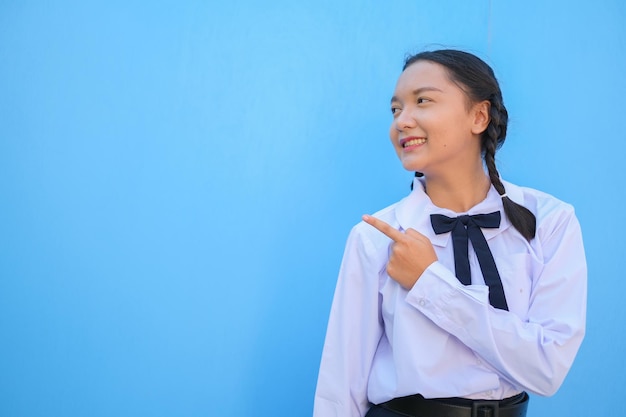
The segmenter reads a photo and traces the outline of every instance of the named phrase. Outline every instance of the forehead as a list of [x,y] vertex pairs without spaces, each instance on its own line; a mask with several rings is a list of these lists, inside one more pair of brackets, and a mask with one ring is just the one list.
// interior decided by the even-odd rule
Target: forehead
[[406,68],[399,77],[396,86],[396,93],[411,92],[423,88],[436,88],[445,92],[454,89],[461,91],[459,87],[451,81],[447,69],[442,65],[428,61],[417,61]]

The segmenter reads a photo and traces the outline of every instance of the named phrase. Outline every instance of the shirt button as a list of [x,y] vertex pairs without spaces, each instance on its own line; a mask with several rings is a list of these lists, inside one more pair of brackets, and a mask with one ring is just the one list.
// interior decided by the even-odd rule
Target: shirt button
[[485,394],[489,397],[492,397],[493,395],[493,391],[491,390],[487,390]]
[[423,307],[426,305],[426,300],[422,298],[420,300],[419,298],[418,304]]

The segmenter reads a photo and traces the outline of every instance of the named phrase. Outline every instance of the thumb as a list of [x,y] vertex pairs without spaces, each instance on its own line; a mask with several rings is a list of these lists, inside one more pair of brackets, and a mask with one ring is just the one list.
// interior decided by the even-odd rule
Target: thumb
[[409,228],[405,230],[405,235],[416,238],[425,237],[424,235],[414,229],[410,228]]

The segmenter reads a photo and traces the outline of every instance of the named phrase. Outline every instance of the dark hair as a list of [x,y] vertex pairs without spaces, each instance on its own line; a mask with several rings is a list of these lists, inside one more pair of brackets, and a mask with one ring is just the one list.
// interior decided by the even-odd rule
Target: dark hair
[[[426,51],[407,57],[403,67],[403,71],[412,64],[419,61],[429,61],[445,67],[451,80],[459,86],[467,95],[472,104],[487,100],[490,104],[490,121],[488,126],[481,136],[481,149],[491,182],[501,196],[507,193],[496,168],[495,154],[505,141],[507,129],[508,113],[504,105],[500,88],[497,80],[491,67],[479,58],[469,53],[457,50],[444,50]],[[536,218],[528,209],[514,202],[509,197],[505,196],[502,199],[505,213],[515,228],[528,240],[534,238],[536,230]],[[415,176],[422,176],[417,172]]]

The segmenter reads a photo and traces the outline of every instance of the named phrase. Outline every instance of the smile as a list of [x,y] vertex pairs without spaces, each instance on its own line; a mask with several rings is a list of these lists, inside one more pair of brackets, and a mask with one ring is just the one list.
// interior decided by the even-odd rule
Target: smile
[[410,139],[403,141],[401,141],[401,146],[404,148],[421,145],[425,143],[427,141],[426,138],[410,138]]

